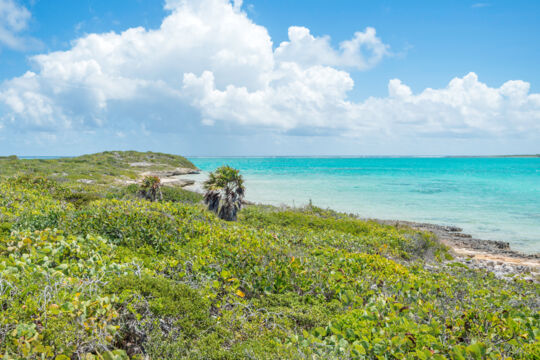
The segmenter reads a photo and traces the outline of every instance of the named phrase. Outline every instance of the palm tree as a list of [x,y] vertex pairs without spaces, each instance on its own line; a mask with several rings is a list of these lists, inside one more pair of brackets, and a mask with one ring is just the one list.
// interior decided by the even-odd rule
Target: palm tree
[[139,195],[144,198],[150,201],[154,202],[163,199],[161,188],[162,184],[159,177],[155,176],[146,176],[143,180],[139,191]]
[[205,193],[204,197],[204,201],[207,205],[209,210],[217,214],[219,218],[228,221],[235,221],[237,218],[237,213],[241,208],[245,190],[243,183],[243,179],[238,170],[228,166],[223,166],[210,173],[208,180],[204,184]]

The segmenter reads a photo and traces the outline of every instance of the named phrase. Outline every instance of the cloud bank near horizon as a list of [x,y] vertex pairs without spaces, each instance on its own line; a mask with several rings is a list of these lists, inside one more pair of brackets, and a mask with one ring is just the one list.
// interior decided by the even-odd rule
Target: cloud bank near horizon
[[[365,138],[442,137],[451,138],[540,137],[540,94],[529,93],[529,83],[519,80],[508,81],[497,88],[486,86],[474,72],[452,79],[445,88],[428,89],[415,93],[399,79],[389,80],[387,97],[371,97],[363,101],[350,101],[349,94],[355,85],[350,71],[368,71],[393,53],[371,27],[357,32],[334,48],[327,36],[314,36],[306,27],[290,26],[288,34],[289,39],[275,47],[266,28],[254,23],[242,9],[242,1],[214,0],[167,0],[165,6],[169,12],[158,29],[132,28],[120,33],[89,34],[73,41],[71,49],[34,56],[30,59],[33,70],[0,84],[0,136],[12,133],[49,135],[52,142],[56,134],[64,132],[79,132],[90,134],[98,130],[109,129],[120,137],[133,130],[145,133],[180,131],[187,124],[197,124],[203,128],[238,129],[248,133],[266,131],[279,134],[344,137],[361,140]],[[23,29],[30,14],[25,12],[11,28]],[[0,0],[0,5],[12,1]]]

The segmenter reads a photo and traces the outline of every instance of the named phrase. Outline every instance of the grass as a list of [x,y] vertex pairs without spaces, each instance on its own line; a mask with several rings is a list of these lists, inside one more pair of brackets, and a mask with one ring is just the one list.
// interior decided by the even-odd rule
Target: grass
[[[44,171],[23,163],[27,160],[1,160],[16,164],[1,166],[6,175],[0,183],[0,354],[6,359],[373,359],[531,359],[540,357],[539,285],[519,280],[503,281],[484,271],[472,270],[450,259],[446,249],[427,233],[358,220],[353,216],[313,207],[283,210],[267,206],[248,206],[240,212],[239,222],[222,222],[199,203],[201,197],[177,188],[164,191],[164,202],[153,203],[136,198],[137,185],[119,185],[106,175],[94,183],[82,184],[76,180],[83,172],[97,174],[103,169],[97,158],[120,162],[106,167],[110,175],[133,171],[128,162],[145,161],[177,167],[180,159],[158,155],[152,159],[145,154],[116,152],[92,157],[88,162],[71,159],[76,166],[70,167],[60,160]],[[60,179],[54,174],[64,172]]]

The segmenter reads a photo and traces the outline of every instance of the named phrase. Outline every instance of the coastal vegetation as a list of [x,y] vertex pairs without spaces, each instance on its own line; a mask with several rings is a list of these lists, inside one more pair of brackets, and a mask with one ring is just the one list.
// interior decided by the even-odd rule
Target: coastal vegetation
[[140,196],[147,200],[152,201],[156,201],[163,200],[163,195],[161,189],[162,186],[160,178],[156,176],[146,176],[142,181],[139,191]]
[[245,191],[243,183],[243,179],[238,170],[227,166],[222,166],[209,174],[209,178],[204,184],[205,193],[204,198],[204,203],[208,206],[208,210],[217,214],[220,219],[231,221],[236,221],[238,212],[241,209]]
[[[139,182],[146,172],[196,167],[183,157],[155,153],[109,152],[68,159],[40,160],[0,159],[0,353],[2,359],[443,359],[532,359],[540,357],[540,285],[517,278],[510,280],[499,279],[484,270],[473,270],[454,260],[446,248],[430,233],[359,220],[354,216],[310,206],[294,209],[251,204],[237,213],[237,221],[224,221],[202,203],[203,197],[177,187],[162,186],[163,200],[151,201],[139,198]],[[243,187],[243,183],[236,177],[236,185]]]

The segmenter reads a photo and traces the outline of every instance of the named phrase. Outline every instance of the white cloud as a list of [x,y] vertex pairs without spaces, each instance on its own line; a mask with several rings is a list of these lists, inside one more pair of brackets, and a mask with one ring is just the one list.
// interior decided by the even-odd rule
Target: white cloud
[[363,105],[363,109],[369,108],[376,114],[379,121],[386,121],[392,128],[401,133],[449,136],[514,136],[519,133],[523,134],[540,135],[540,105],[536,100],[539,94],[529,94],[529,84],[522,81],[508,81],[498,88],[492,88],[479,81],[476,73],[470,73],[462,78],[453,78],[445,89],[426,89],[418,94],[413,94],[409,88],[398,80],[391,80],[389,84],[389,98],[381,99],[369,99]]
[[364,70],[375,65],[388,54],[388,48],[371,28],[356,33],[351,40],[342,42],[337,50],[332,48],[328,37],[314,37],[307,28],[293,27],[289,28],[289,41],[281,44],[275,51],[267,29],[252,22],[242,10],[242,1],[212,0],[168,0],[165,6],[170,12],[158,29],[133,28],[120,33],[91,34],[74,41],[71,50],[39,55],[31,58],[35,70],[0,84],[0,131],[29,131],[59,133],[67,130],[87,132],[93,129],[105,129],[124,134],[131,130],[146,133],[183,131],[190,125],[211,129],[232,126],[250,131],[263,128],[274,132],[302,135],[328,135],[360,138],[438,136],[458,137],[529,136],[540,137],[540,94],[530,94],[528,82],[510,81],[495,89],[479,81],[474,73],[451,80],[446,88],[428,89],[416,94],[397,78],[388,83],[388,96],[354,103],[348,96],[355,84],[346,69]]
[[244,87],[236,87],[231,85],[223,90],[216,89],[214,75],[210,72],[205,72],[199,77],[193,74],[185,74],[184,79],[184,89],[186,93],[192,100],[192,104],[198,108],[206,119],[236,122],[246,126],[262,126],[284,130],[290,130],[300,128],[331,128],[344,120],[343,116],[347,116],[347,108],[351,105],[344,102],[347,91],[352,90],[353,82],[348,73],[328,67],[316,66],[305,69],[294,63],[282,63],[274,72],[274,80],[262,89],[251,92]]
[[0,0],[0,49],[2,45],[17,50],[24,50],[27,46],[29,42],[35,42],[35,40],[27,38],[21,36],[20,33],[27,29],[31,14],[24,6],[19,5],[13,0]]
[[233,0],[233,6],[235,9],[236,10],[241,10],[243,4],[243,0]]
[[292,26],[288,30],[289,41],[281,43],[279,47],[275,50],[276,59],[280,61],[290,61],[308,66],[315,65],[324,65],[349,68],[354,68],[358,70],[366,70],[378,64],[384,57],[389,55],[388,45],[385,45],[376,35],[376,29],[369,27],[363,32],[356,32],[351,40],[341,42],[339,46],[339,52],[332,47],[328,36],[320,37],[314,37],[306,27]]
[[[162,112],[162,106],[151,108],[152,101],[167,102],[170,108],[183,101],[181,97],[182,79],[185,72],[201,73],[209,68],[214,73],[220,86],[232,84],[253,89],[265,84],[274,64],[271,39],[264,28],[254,24],[243,14],[223,0],[206,0],[202,1],[180,1],[176,4],[169,2],[166,6],[173,12],[163,22],[159,29],[132,28],[122,33],[91,34],[74,41],[71,50],[33,56],[30,60],[38,70],[12,80],[4,82],[0,88],[0,102],[5,104],[4,120],[18,127],[26,127],[32,124],[41,127],[46,126],[51,129],[69,127],[91,127],[104,123],[104,119],[139,116],[151,118],[154,112]],[[128,114],[113,113],[116,106],[129,113],[131,107],[124,104],[131,102],[138,104],[148,103],[147,114]]]
[[397,79],[393,79],[389,81],[388,88],[389,96],[392,98],[402,99],[406,99],[410,97],[412,94],[411,88],[401,82],[401,80]]
[[193,104],[201,110],[206,118],[229,121],[249,125],[262,125],[286,130],[303,129],[309,134],[314,128],[334,134],[338,132],[346,136],[382,135],[433,136],[501,136],[525,133],[540,135],[540,94],[528,94],[529,84],[522,81],[509,81],[498,88],[491,88],[479,81],[476,74],[470,73],[462,78],[454,78],[444,89],[427,89],[418,94],[413,94],[410,88],[397,79],[390,80],[388,88],[389,96],[385,98],[370,98],[363,102],[355,103],[347,100],[347,93],[354,84],[347,73],[327,67],[313,67],[303,70],[296,65],[287,64],[282,73],[279,85],[272,84],[263,90],[249,93],[246,89],[231,86],[222,91],[215,89],[212,74],[207,72],[198,78],[191,74],[184,77],[185,88],[192,90]]

